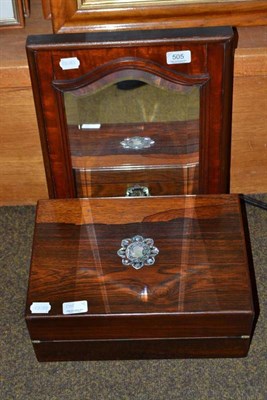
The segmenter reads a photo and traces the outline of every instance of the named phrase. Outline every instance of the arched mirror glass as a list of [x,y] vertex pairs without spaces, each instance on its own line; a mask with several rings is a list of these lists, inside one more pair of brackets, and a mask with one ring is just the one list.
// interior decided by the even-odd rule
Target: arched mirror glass
[[79,89],[65,92],[64,99],[72,167],[78,197],[105,196],[134,196],[188,194],[198,192],[199,142],[200,130],[199,126],[200,102],[200,93],[199,86],[182,85],[158,78],[152,80],[123,78],[107,83],[95,83]]

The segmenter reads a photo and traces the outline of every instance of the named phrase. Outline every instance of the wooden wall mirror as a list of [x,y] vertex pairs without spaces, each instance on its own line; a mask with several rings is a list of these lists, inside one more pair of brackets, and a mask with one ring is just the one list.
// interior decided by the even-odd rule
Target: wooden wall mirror
[[33,36],[28,38],[27,49],[50,196],[58,198],[77,197],[171,195],[207,193],[227,193],[229,189],[231,119],[234,37],[231,27],[155,31]]

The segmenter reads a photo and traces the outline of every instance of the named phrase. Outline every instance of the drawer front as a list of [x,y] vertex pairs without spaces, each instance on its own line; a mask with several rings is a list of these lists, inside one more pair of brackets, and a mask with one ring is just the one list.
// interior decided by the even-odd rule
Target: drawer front
[[199,138],[197,133],[198,125],[196,120],[165,124],[155,123],[148,123],[144,133],[144,124],[129,124],[122,129],[120,124],[115,125],[105,124],[98,129],[71,127],[69,136],[73,171],[77,197],[125,196],[128,189],[133,195],[139,195],[138,190],[130,189],[140,185],[153,196],[166,195],[177,195],[199,193],[199,156],[198,152],[199,146]]
[[193,165],[189,167],[178,168],[170,167],[138,169],[134,170],[100,170],[96,171],[77,169],[74,170],[74,174],[78,197],[105,197],[130,196],[141,196],[182,195],[194,193],[198,191],[198,165]]

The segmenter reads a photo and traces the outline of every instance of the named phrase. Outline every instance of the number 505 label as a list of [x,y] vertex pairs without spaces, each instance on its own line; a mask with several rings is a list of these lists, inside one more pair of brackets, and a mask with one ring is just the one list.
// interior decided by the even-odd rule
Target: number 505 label
[[167,64],[181,64],[190,63],[191,61],[191,51],[189,50],[184,50],[186,51],[181,51],[167,52],[166,55]]

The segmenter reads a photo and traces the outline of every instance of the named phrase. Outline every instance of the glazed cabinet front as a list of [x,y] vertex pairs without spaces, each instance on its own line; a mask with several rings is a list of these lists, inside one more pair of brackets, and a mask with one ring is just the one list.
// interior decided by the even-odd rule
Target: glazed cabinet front
[[229,189],[232,84],[233,66],[233,33],[231,28],[208,28],[158,31],[34,36],[28,38],[27,49],[50,196],[56,198],[81,197],[153,196],[207,193],[226,193]]

